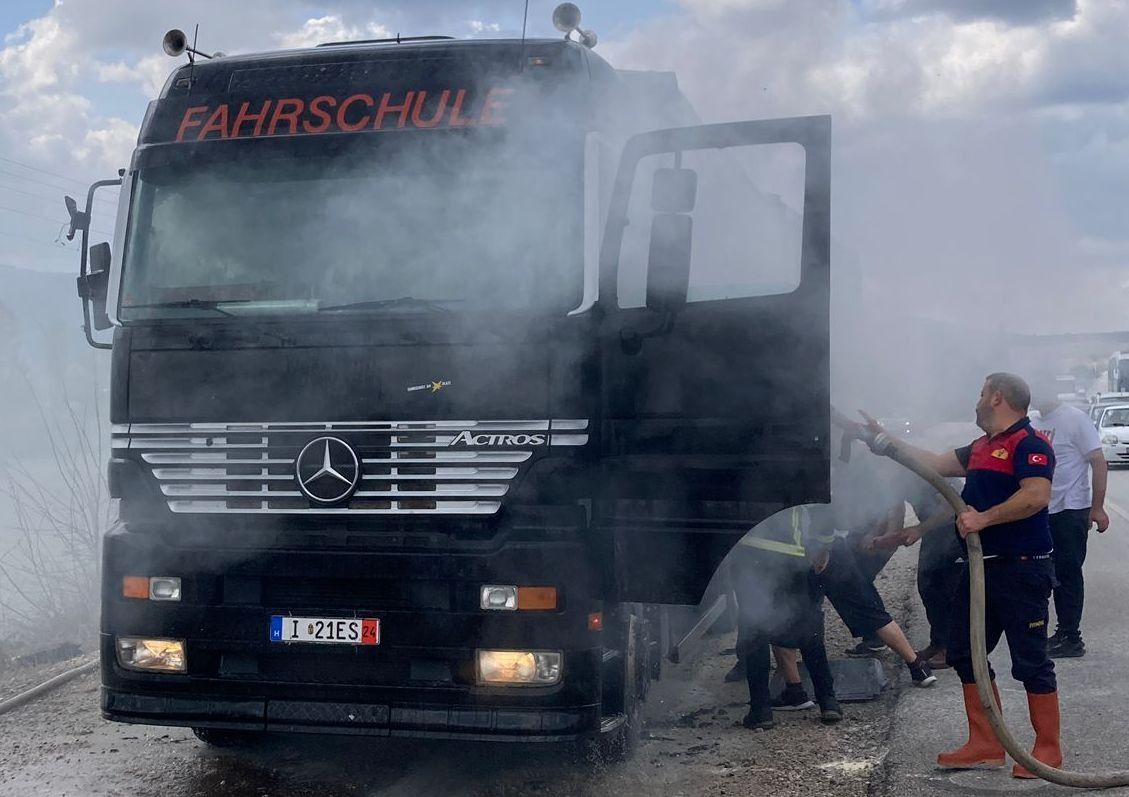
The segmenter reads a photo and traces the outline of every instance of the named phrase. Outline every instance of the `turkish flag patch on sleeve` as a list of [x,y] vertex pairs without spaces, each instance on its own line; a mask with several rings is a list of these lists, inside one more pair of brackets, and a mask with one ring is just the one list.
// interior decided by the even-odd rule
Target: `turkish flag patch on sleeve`
[[1040,465],[1044,466],[1049,464],[1047,455],[1037,453],[1029,454],[1028,465]]

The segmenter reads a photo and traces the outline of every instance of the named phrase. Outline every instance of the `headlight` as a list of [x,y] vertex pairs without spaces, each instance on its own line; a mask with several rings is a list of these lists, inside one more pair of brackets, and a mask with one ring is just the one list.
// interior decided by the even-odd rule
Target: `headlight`
[[481,587],[480,598],[480,608],[484,610],[503,611],[517,611],[517,586],[487,585]]
[[1102,436],[1101,440],[1102,444],[1109,445],[1114,445],[1118,444],[1119,440],[1117,436],[1113,434],[1108,434]]
[[181,579],[177,577],[151,577],[149,581],[149,596],[150,600],[159,601],[181,601]]
[[483,684],[506,685],[551,685],[561,681],[562,655],[559,651],[553,652],[479,650],[477,654],[477,665],[478,683]]
[[148,639],[129,637],[118,637],[116,646],[119,663],[125,668],[138,671],[182,673],[186,672],[185,644],[183,640],[159,639]]

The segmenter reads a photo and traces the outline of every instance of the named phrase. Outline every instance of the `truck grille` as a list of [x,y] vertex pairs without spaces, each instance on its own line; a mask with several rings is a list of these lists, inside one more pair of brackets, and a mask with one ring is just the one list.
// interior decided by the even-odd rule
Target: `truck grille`
[[[418,421],[295,423],[219,423],[125,424],[113,426],[112,443],[116,457],[132,451],[156,480],[171,512],[177,513],[302,514],[424,514],[487,515],[497,513],[512,481],[520,474],[538,447],[582,446],[588,443],[588,420],[562,420]],[[356,488],[348,499],[329,506],[311,500],[299,487],[296,460],[307,442],[329,436],[345,442],[355,453],[360,466]]]

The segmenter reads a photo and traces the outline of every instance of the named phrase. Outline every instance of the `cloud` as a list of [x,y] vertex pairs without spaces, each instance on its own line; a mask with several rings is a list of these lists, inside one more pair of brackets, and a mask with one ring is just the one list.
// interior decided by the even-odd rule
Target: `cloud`
[[81,160],[98,165],[102,171],[111,174],[118,168],[128,165],[128,160],[121,158],[123,152],[128,153],[136,143],[137,126],[130,122],[120,119],[112,118],[106,120],[101,126],[87,131],[76,150],[76,154]]
[[863,5],[879,14],[906,15],[941,14],[957,21],[992,19],[1015,25],[1025,25],[1039,23],[1049,20],[1071,20],[1078,12],[1078,0],[877,0]]
[[485,33],[498,33],[501,29],[500,23],[494,22],[485,22],[481,20],[470,20],[466,23],[474,35]]
[[[167,28],[180,22],[192,37],[194,31],[183,22],[184,4],[170,0],[150,0],[142,4],[127,0],[70,0],[56,3],[45,15],[24,25],[5,38],[0,49],[0,155],[69,171],[89,180],[127,162],[147,100],[156,96],[177,62],[160,53],[160,40]],[[241,52],[307,46],[329,40],[383,37],[389,35],[372,8],[342,1],[342,11],[314,17],[301,13],[304,4],[254,0],[231,3],[224,0],[198,0],[192,7],[192,18],[200,20],[199,47],[205,51]],[[115,100],[116,113],[105,109],[91,98],[106,99],[113,86],[133,87],[135,94]],[[121,109],[130,109],[129,118],[122,118]]]
[[369,22],[363,25],[348,25],[338,15],[327,15],[323,17],[308,19],[298,31],[276,33],[275,38],[280,48],[290,48],[312,47],[322,43],[387,38],[392,35],[386,27],[374,22]]

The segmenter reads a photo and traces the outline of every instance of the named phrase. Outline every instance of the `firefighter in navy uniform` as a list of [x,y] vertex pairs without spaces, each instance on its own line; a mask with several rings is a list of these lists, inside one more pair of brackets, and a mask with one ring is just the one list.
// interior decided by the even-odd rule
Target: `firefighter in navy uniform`
[[780,511],[759,524],[735,546],[732,556],[732,577],[738,605],[738,656],[743,664],[750,694],[750,709],[742,724],[753,729],[767,729],[773,726],[773,710],[793,710],[813,707],[794,669],[782,668],[786,683],[784,694],[777,701],[771,701],[769,689],[771,647],[798,649],[811,679],[822,722],[831,724],[842,720],[842,713],[835,695],[833,679],[824,643],[823,595],[814,570],[826,561],[824,544],[807,539],[811,526],[808,507],[801,506]]
[[[895,445],[914,454],[944,476],[967,478],[962,495],[969,508],[956,519],[961,541],[970,533],[980,533],[985,558],[986,640],[989,653],[1005,634],[1013,662],[1012,674],[1026,689],[1031,721],[1036,733],[1033,756],[1053,768],[1062,766],[1059,707],[1055,671],[1047,650],[1047,624],[1053,580],[1052,541],[1047,514],[1055,461],[1050,441],[1032,427],[1027,415],[1031,394],[1024,380],[1010,373],[988,375],[976,406],[977,424],[986,434],[966,447],[937,455],[898,441]],[[966,567],[954,598],[947,657],[962,681],[969,736],[966,745],[938,756],[938,765],[945,769],[994,768],[1005,765],[1005,751],[993,735],[975,689],[970,648],[968,571]],[[869,429],[875,436],[874,449],[881,452],[891,441],[876,421],[870,420]],[[1034,777],[1017,763],[1012,774],[1020,778]]]

